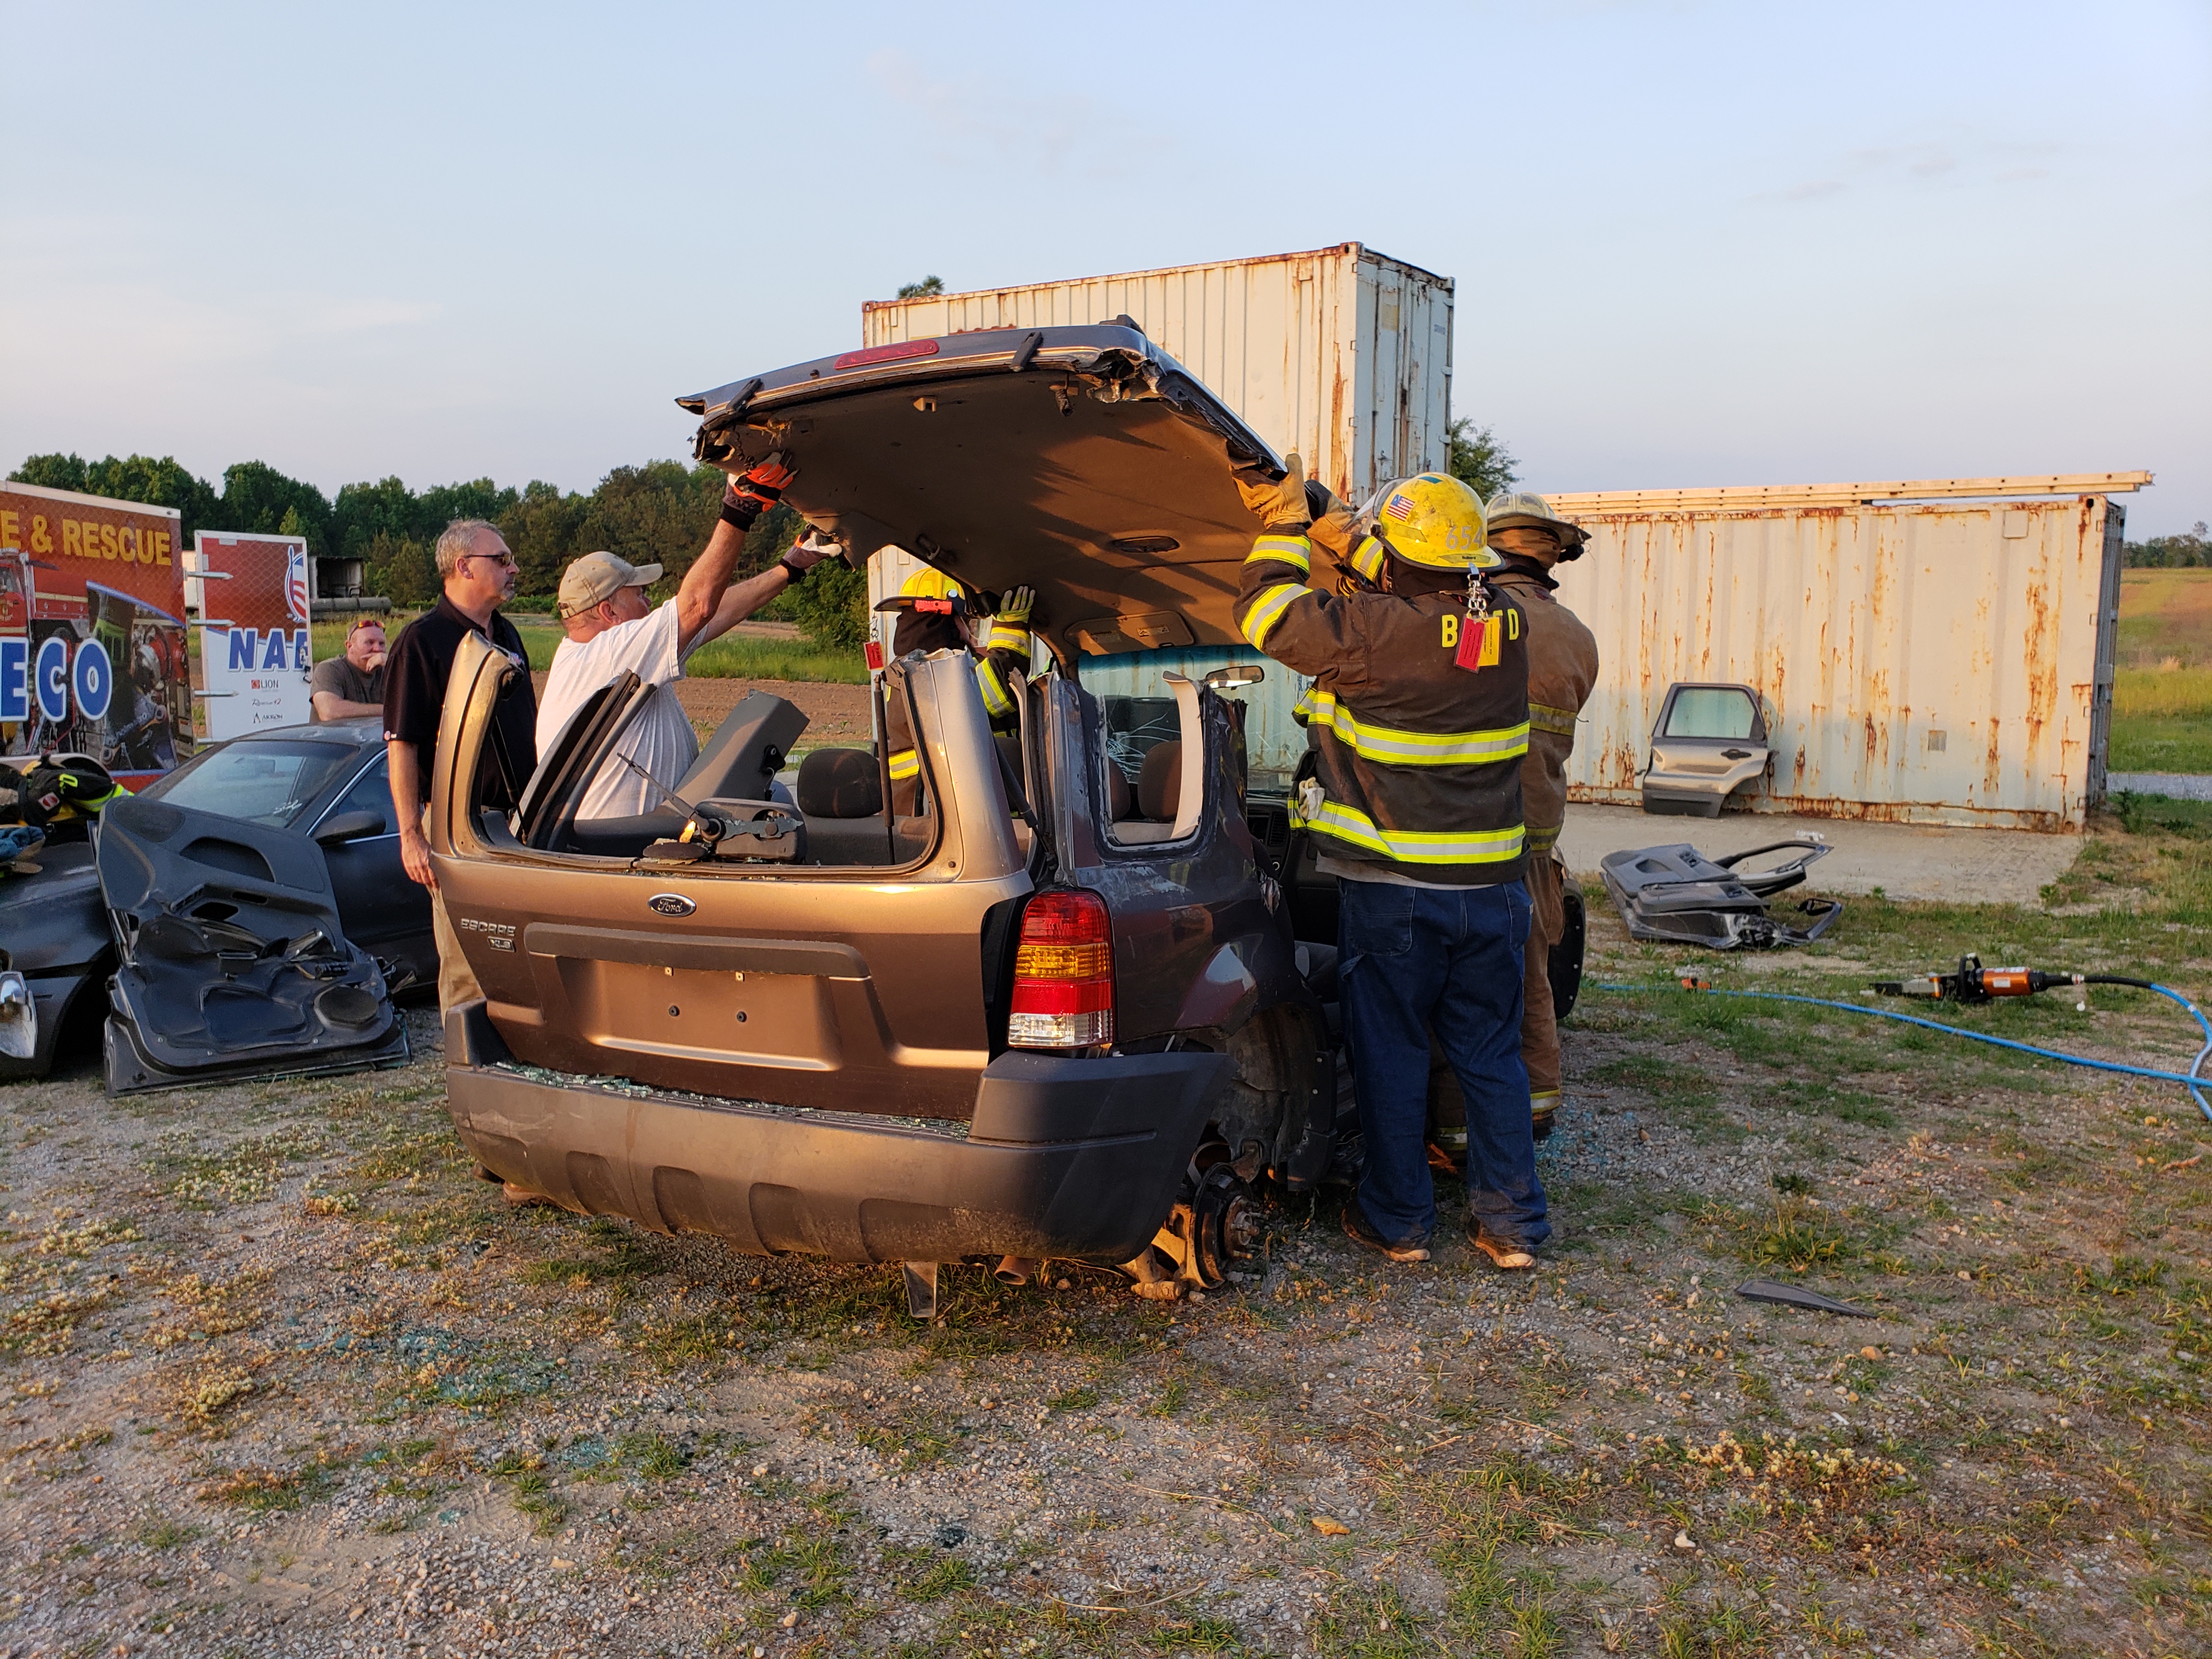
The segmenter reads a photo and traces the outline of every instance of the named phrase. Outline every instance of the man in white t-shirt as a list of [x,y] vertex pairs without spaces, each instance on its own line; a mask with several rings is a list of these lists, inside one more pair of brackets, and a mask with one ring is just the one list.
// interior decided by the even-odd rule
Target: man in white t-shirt
[[[563,728],[592,695],[629,671],[664,689],[683,677],[688,655],[767,604],[834,548],[809,538],[766,571],[732,586],[729,581],[746,532],[794,475],[775,454],[730,485],[714,536],[684,575],[677,594],[657,608],[648,607],[645,591],[664,574],[660,563],[635,566],[605,550],[590,553],[569,564],[558,586],[559,613],[568,636],[556,649],[538,708],[538,752],[548,756]],[[580,805],[579,818],[636,816],[659,808],[696,760],[699,746],[687,717],[672,691],[664,691],[644,709],[598,771]]]

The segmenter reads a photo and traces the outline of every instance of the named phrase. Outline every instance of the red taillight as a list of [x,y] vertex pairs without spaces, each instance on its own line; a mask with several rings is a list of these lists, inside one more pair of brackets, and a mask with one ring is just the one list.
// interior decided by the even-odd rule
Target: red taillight
[[1114,999],[1110,918],[1104,902],[1095,893],[1078,889],[1047,890],[1034,896],[1024,911],[1016,964],[1008,1030],[1009,1046],[1050,1048],[1085,1048],[1113,1042]]
[[839,356],[835,362],[834,368],[840,370],[937,355],[939,349],[939,341],[934,337],[855,350]]

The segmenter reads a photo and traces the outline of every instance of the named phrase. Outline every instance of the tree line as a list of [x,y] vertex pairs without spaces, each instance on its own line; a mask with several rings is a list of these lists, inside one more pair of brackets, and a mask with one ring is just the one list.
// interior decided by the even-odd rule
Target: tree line
[[[72,453],[32,455],[8,476],[15,482],[177,508],[185,546],[198,529],[303,537],[315,556],[360,559],[367,589],[408,609],[434,604],[440,589],[433,551],[437,535],[455,519],[477,518],[495,523],[519,562],[518,598],[550,606],[562,568],[582,553],[605,549],[634,563],[663,562],[669,592],[712,534],[726,477],[719,469],[666,459],[613,468],[588,492],[567,491],[537,479],[519,489],[482,478],[414,490],[398,477],[344,485],[333,497],[257,459],[226,467],[219,489],[169,457],[112,456],[91,462]],[[796,622],[818,646],[856,650],[867,634],[865,574],[828,560],[763,614]],[[1516,460],[1491,431],[1462,417],[1449,424],[1448,468],[1486,498],[1513,483]],[[781,557],[804,528],[796,513],[780,507],[763,517],[748,538],[738,576],[754,574]]]
[[[367,589],[410,609],[434,604],[440,590],[433,550],[438,534],[456,519],[476,518],[495,523],[518,561],[518,598],[551,604],[564,566],[583,553],[605,549],[634,563],[661,562],[669,569],[663,584],[670,592],[714,531],[726,476],[716,468],[665,460],[612,469],[590,493],[568,492],[536,479],[520,489],[484,478],[414,490],[396,477],[343,486],[333,498],[257,460],[227,467],[220,490],[169,457],[109,456],[98,461],[58,453],[31,456],[9,476],[15,481],[177,508],[185,545],[198,530],[302,536],[314,556],[361,559]],[[765,613],[797,622],[817,645],[855,650],[866,633],[865,574],[830,560]],[[763,517],[748,538],[738,575],[750,575],[776,562],[804,528],[796,513],[780,507]]]
[[2129,568],[2212,568],[2212,539],[2208,539],[2208,523],[2197,520],[2190,532],[2124,544],[2124,562]]

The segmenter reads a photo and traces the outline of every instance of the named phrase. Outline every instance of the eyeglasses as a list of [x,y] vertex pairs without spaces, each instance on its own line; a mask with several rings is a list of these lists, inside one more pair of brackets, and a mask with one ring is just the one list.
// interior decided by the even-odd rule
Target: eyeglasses
[[465,563],[471,559],[484,559],[490,560],[507,568],[519,568],[517,562],[510,551],[497,556],[474,554],[463,555],[456,563]]

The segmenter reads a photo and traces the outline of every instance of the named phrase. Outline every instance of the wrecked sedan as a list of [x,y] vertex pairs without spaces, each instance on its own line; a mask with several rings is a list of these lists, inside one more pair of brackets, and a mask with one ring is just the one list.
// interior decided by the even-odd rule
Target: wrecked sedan
[[691,398],[704,459],[735,467],[782,449],[799,471],[785,498],[858,563],[894,544],[944,570],[980,599],[1027,584],[1047,666],[1016,689],[1019,736],[995,742],[967,655],[910,653],[882,676],[918,737],[924,782],[913,815],[887,814],[881,748],[808,754],[790,808],[765,799],[771,721],[713,739],[690,777],[664,781],[676,804],[642,820],[577,819],[582,783],[653,690],[625,679],[578,714],[507,815],[477,804],[498,751],[486,738],[507,661],[465,644],[445,706],[428,833],[440,882],[485,1000],[447,1016],[448,1104],[460,1134],[489,1173],[578,1210],[718,1235],[743,1249],[907,1263],[913,1307],[930,1308],[935,1263],[984,1255],[1017,1279],[1048,1256],[1121,1266],[1152,1296],[1216,1285],[1256,1240],[1250,1182],[1310,1188],[1339,1151],[1337,1068],[1325,1011],[1300,970],[1316,958],[1292,939],[1271,861],[1248,825],[1240,705],[1221,693],[1256,674],[1158,675],[1145,731],[1132,731],[1082,685],[1083,662],[1167,646],[1237,645],[1230,605],[1253,534],[1231,469],[1280,464],[1233,414],[1133,327],[987,331],[819,360]]
[[[243,823],[319,855],[337,933],[380,962],[391,988],[436,981],[436,957],[427,893],[407,880],[400,861],[380,720],[366,719],[275,728],[208,746],[131,797]],[[46,1076],[58,1058],[97,1048],[110,1006],[105,988],[118,966],[117,944],[89,825],[65,823],[39,855],[40,874],[0,880],[0,939],[36,998],[38,1047],[27,1058],[0,1057],[0,1078]],[[264,854],[205,850],[172,871],[173,879],[237,872],[220,861],[267,873]],[[313,907],[317,901],[297,896],[288,903]]]

